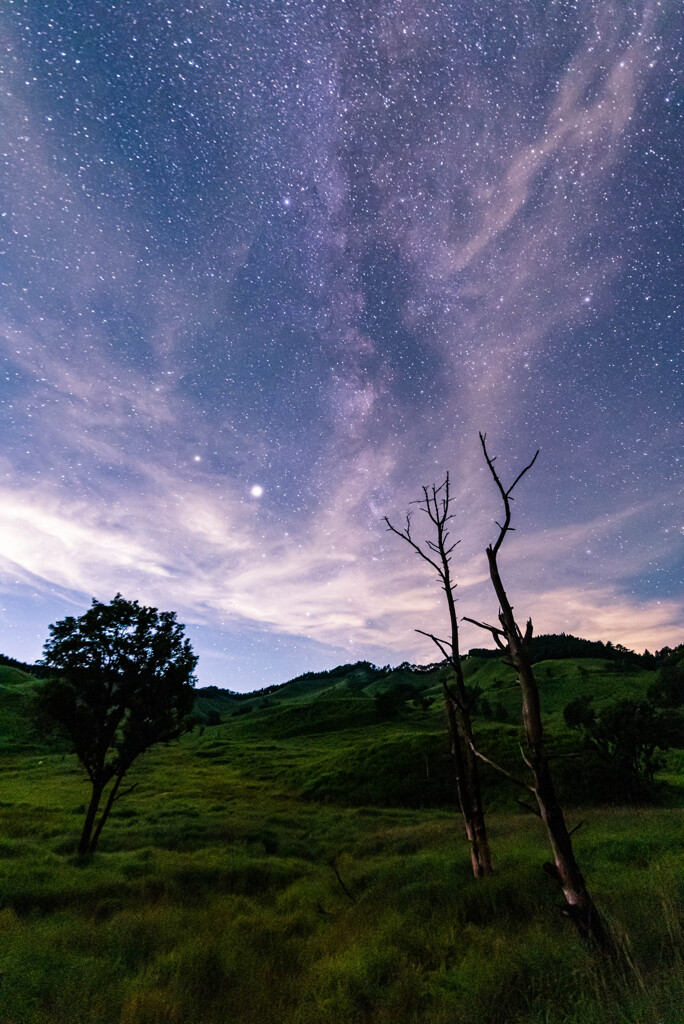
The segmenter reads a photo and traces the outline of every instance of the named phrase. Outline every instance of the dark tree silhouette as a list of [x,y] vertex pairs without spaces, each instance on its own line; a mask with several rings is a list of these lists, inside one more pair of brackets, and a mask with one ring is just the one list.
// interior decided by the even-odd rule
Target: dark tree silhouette
[[456,615],[454,591],[456,584],[452,581],[450,561],[453,550],[459,542],[449,543],[449,525],[451,520],[449,478],[448,473],[441,487],[423,488],[423,498],[416,502],[420,511],[426,514],[434,530],[435,539],[428,539],[423,546],[416,541],[411,531],[412,512],[407,513],[406,525],[403,530],[395,528],[386,516],[385,520],[388,529],[409,544],[417,554],[435,570],[446,597],[450,627],[450,639],[441,639],[432,634],[416,630],[432,640],[445,658],[453,674],[453,685],[443,675],[442,680],[452,752],[455,767],[457,794],[470,847],[473,873],[476,878],[492,874],[492,866],[481,794],[478,766],[474,753],[473,734],[469,708],[470,700],[464,679],[459,648],[458,620]]
[[[660,655],[660,664],[655,682],[648,688],[648,699],[656,706],[667,708],[678,708],[684,706],[684,644],[672,651],[666,648]],[[652,661],[657,662],[654,656]]]
[[91,796],[78,846],[79,855],[95,852],[100,834],[115,801],[124,795],[120,784],[136,758],[154,744],[177,737],[186,727],[186,717],[193,707],[195,657],[174,612],[163,612],[128,601],[119,594],[107,605],[94,601],[84,616],[66,618],[50,626],[51,638],[44,644],[44,664],[60,671],[60,677],[49,680],[38,694],[38,716],[43,728],[53,728],[68,737],[91,783]]
[[467,619],[491,633],[498,647],[507,654],[516,672],[522,700],[522,715],[525,738],[524,760],[532,775],[533,785],[523,783],[536,799],[538,815],[544,823],[553,854],[554,864],[547,865],[547,869],[560,883],[565,897],[567,912],[581,935],[605,955],[613,952],[612,940],[589,893],[574,854],[571,833],[567,828],[562,809],[555,792],[550,765],[550,757],[546,747],[541,715],[539,691],[532,666],[531,640],[533,631],[532,620],[528,619],[524,635],[519,627],[500,575],[497,557],[502,544],[511,527],[511,506],[513,490],[537,459],[538,451],[529,464],[525,466],[508,488],[504,487],[494,466],[495,459],[489,456],[486,446],[486,435],[479,434],[484,456],[503,503],[504,515],[496,542],[486,549],[491,581],[499,603],[499,627]]
[[654,774],[659,763],[661,751],[684,746],[684,716],[675,709],[657,707],[649,701],[630,698],[613,702],[596,712],[590,695],[583,695],[568,704],[563,711],[565,723],[583,736],[585,751],[595,754],[603,788],[607,785],[614,800],[633,802],[653,795],[655,781]]

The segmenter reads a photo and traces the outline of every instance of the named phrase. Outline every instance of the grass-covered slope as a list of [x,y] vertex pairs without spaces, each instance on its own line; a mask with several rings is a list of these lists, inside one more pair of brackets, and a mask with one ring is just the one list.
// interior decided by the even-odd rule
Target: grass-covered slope
[[[571,824],[585,823],[574,839],[581,868],[631,967],[626,972],[597,964],[562,913],[557,888],[541,866],[550,856],[539,820],[521,811],[510,783],[483,768],[495,877],[474,881],[457,811],[441,695],[441,669],[380,671],[361,662],[246,696],[210,688],[197,692],[195,728],[175,743],[155,748],[137,761],[127,782],[136,788],[115,805],[94,860],[78,861],[72,856],[89,795],[83,772],[72,756],[47,744],[32,729],[32,698],[39,681],[16,666],[0,666],[0,1020],[13,1024],[585,1024],[682,1024],[684,961],[682,814],[674,785],[666,792],[667,807],[575,807],[570,758],[556,768]],[[612,659],[552,658],[536,664],[550,744],[561,753],[578,744],[564,724],[562,709],[581,693],[593,694],[597,706],[645,694],[655,674]],[[511,670],[491,655],[466,659],[467,680],[480,704],[474,723],[480,747],[510,767],[520,768],[517,690]]]
[[[615,700],[644,696],[654,677],[654,673],[637,667],[623,668],[613,660],[588,658],[546,660],[535,663],[534,670],[540,691],[543,713],[549,724],[561,726],[563,707],[582,694],[592,694],[598,707]],[[515,671],[501,659],[480,659],[472,656],[464,661],[464,669],[467,682],[472,686],[479,686],[490,701],[501,701],[511,718],[518,720],[520,704],[519,695],[515,682]]]
[[[681,1024],[683,988],[681,890],[684,871],[679,811],[660,809],[582,811],[585,824],[576,837],[577,851],[592,890],[635,967],[629,978],[598,966],[561,911],[557,889],[540,866],[548,857],[543,831],[531,816],[499,813],[489,818],[496,877],[474,881],[458,817],[450,810],[342,806],[301,801],[279,775],[279,762],[288,755],[304,765],[310,736],[277,741],[248,739],[244,717],[151,751],[137,764],[131,780],[138,787],[115,808],[95,860],[80,863],[71,857],[88,790],[73,759],[54,754],[5,756],[0,790],[0,1019],[18,1024],[418,1024]],[[381,726],[384,743],[401,736],[402,722]],[[269,778],[254,777],[255,762],[272,767]],[[352,758],[352,732],[341,732],[340,739]]]
[[23,750],[33,749],[37,750],[45,748],[44,741],[36,735],[33,719],[33,700],[36,688],[41,683],[34,676],[18,668],[0,664],[0,757],[6,753],[16,753]]
[[[195,705],[197,756],[215,764],[232,763],[259,780],[275,779],[304,799],[345,804],[420,807],[451,806],[454,798],[454,776],[446,739],[441,681],[446,670],[440,666],[424,672],[405,665],[395,670],[379,669],[362,662],[325,673],[310,674],[266,691],[240,695],[214,687],[197,690]],[[597,708],[616,699],[644,696],[655,674],[630,666],[625,673],[609,659],[576,658],[541,662],[535,665],[551,747],[564,754],[578,747],[578,737],[570,733],[563,720],[563,708],[580,694],[592,694]],[[466,681],[478,698],[474,718],[477,738],[482,750],[514,771],[521,765],[518,747],[519,695],[512,669],[493,657],[469,657],[464,662]],[[0,666],[0,752],[54,750],[33,729],[32,697],[40,681],[17,668]],[[489,807],[514,809],[516,794],[508,783],[487,767],[483,767]],[[587,787],[577,793],[572,777],[573,765],[563,763],[558,770],[562,793],[572,803],[581,802]],[[394,694],[396,700],[383,703],[383,697]]]
[[[408,666],[390,672],[361,665],[291,682],[265,695],[229,696],[222,714],[222,728],[205,732],[199,754],[218,763],[237,760],[255,779],[277,779],[303,798],[349,804],[419,807],[449,806],[454,800],[454,777],[446,739],[441,680],[445,670],[413,671]],[[578,749],[580,738],[565,727],[563,708],[582,693],[593,695],[596,707],[629,697],[644,698],[655,674],[631,666],[623,673],[611,659],[553,659],[536,664],[550,746],[555,752],[565,754]],[[513,771],[520,769],[519,738],[519,694],[512,669],[495,657],[472,657],[465,660],[466,681],[476,695],[475,730],[481,749]],[[556,769],[563,798],[573,804],[581,803],[591,791],[591,779],[576,780],[578,762],[562,760]],[[483,769],[488,807],[515,809],[517,792],[486,765]],[[384,707],[381,696],[398,692],[396,704]],[[421,698],[432,698],[432,704],[422,707]]]

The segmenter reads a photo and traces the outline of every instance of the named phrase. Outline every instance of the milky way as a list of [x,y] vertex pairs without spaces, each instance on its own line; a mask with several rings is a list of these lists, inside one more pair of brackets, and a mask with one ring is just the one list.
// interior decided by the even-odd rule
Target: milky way
[[[0,525],[1,651],[28,661],[39,656],[49,622],[117,593],[179,612],[200,655],[200,681],[245,689],[344,661],[432,660],[435,654],[413,628],[439,631],[442,613],[437,584],[382,525],[384,514],[399,522],[412,499],[449,469],[455,486],[458,594],[463,615],[495,616],[483,555],[498,509],[476,435],[485,429],[502,472],[514,474],[539,446],[541,457],[517,494],[517,527],[502,556],[515,606],[540,632],[565,631],[651,650],[683,639],[679,461],[682,441],[677,329],[678,171],[682,103],[674,88],[681,43],[677,3],[515,2],[208,0],[63,1],[6,0],[0,11],[1,68],[0,331],[3,360]],[[467,627],[464,646],[485,641]]]

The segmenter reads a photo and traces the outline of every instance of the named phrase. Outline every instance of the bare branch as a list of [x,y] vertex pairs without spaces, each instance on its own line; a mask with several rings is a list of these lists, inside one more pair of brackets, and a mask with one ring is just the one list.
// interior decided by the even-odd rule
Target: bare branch
[[134,791],[137,787],[139,783],[136,783],[131,785],[131,786],[124,790],[119,790],[116,795],[114,799],[117,801],[123,797],[129,794]]
[[524,809],[528,811],[536,816],[540,818],[541,815],[538,809],[531,805],[519,799],[516,799],[516,803]]
[[524,789],[533,794],[535,793],[535,789],[483,754],[475,748],[474,744],[471,741],[469,744],[475,756],[487,764],[495,770]]
[[533,771],[533,767],[532,765],[526,756],[523,749],[522,744],[519,744],[519,748],[521,756],[524,762],[529,769]]
[[533,466],[539,454],[539,448],[529,464],[524,467],[508,489],[504,487],[494,466],[496,459],[489,456],[486,446],[486,434],[480,432],[479,436],[486,461],[504,504],[505,516],[503,524],[496,523],[500,530],[499,535],[494,545],[490,545],[488,549],[492,554],[492,556],[496,556],[507,532],[512,529],[510,525],[511,517],[511,510],[510,505],[512,492],[518,483],[529,469]]
[[[452,647],[451,643],[445,640],[443,641],[430,633],[417,629],[415,631],[430,638],[438,647],[446,661],[451,665],[452,669],[455,669],[455,659],[453,653],[453,649],[450,655],[444,647]],[[448,684],[444,678],[442,683],[445,694],[459,709],[462,713],[466,710],[463,702]]]
[[433,567],[437,572],[442,580],[443,578],[443,571],[442,567],[429,557],[420,546],[412,538],[410,532],[410,512],[407,518],[407,528],[403,531],[393,526],[388,517],[383,517],[387,525],[388,530],[404,540],[413,548],[416,553]]
[[474,619],[467,616],[462,616],[463,620],[471,623],[483,629],[491,632],[495,636],[505,636],[505,633],[497,627],[491,625]]
[[[463,620],[468,621],[485,630],[490,631],[497,646],[502,652],[508,652],[508,646],[501,641],[501,637],[505,637],[505,633],[501,630],[489,624],[480,622],[464,615]],[[512,664],[511,662],[505,662],[507,664]]]
[[441,651],[445,659],[450,662],[453,662],[453,654],[448,654],[444,647],[451,647],[450,641],[441,640],[432,634],[428,632],[418,629],[415,630],[415,631],[431,639]]
[[584,822],[584,820],[580,820],[580,822],[570,830],[568,832],[568,837],[570,837],[575,833],[583,826]]
[[517,484],[520,480],[525,474],[534,464],[539,454],[540,450],[538,448],[529,464],[525,466],[515,479],[513,483],[506,492],[509,497]]

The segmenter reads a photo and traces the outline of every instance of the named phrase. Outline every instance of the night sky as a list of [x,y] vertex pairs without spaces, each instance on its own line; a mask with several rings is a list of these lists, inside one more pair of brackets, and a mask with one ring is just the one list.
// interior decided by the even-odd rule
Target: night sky
[[[0,9],[0,341],[2,348],[0,482],[0,652],[26,660],[39,658],[49,623],[117,593],[178,612],[200,656],[199,681],[245,690],[348,661],[433,661],[439,654],[414,628],[442,632],[446,617],[431,570],[383,526],[384,514],[400,525],[411,500],[450,470],[454,493],[454,566],[461,614],[493,620],[497,610],[486,574],[485,544],[496,536],[497,497],[477,440],[483,429],[502,475],[512,478],[539,446],[540,458],[516,492],[516,523],[499,559],[516,611],[540,632],[564,631],[650,650],[683,641],[680,457],[682,441],[678,323],[682,94],[675,91],[682,36],[678,2],[481,0],[204,0],[3,0]],[[467,625],[463,646],[488,646],[488,636]]]

